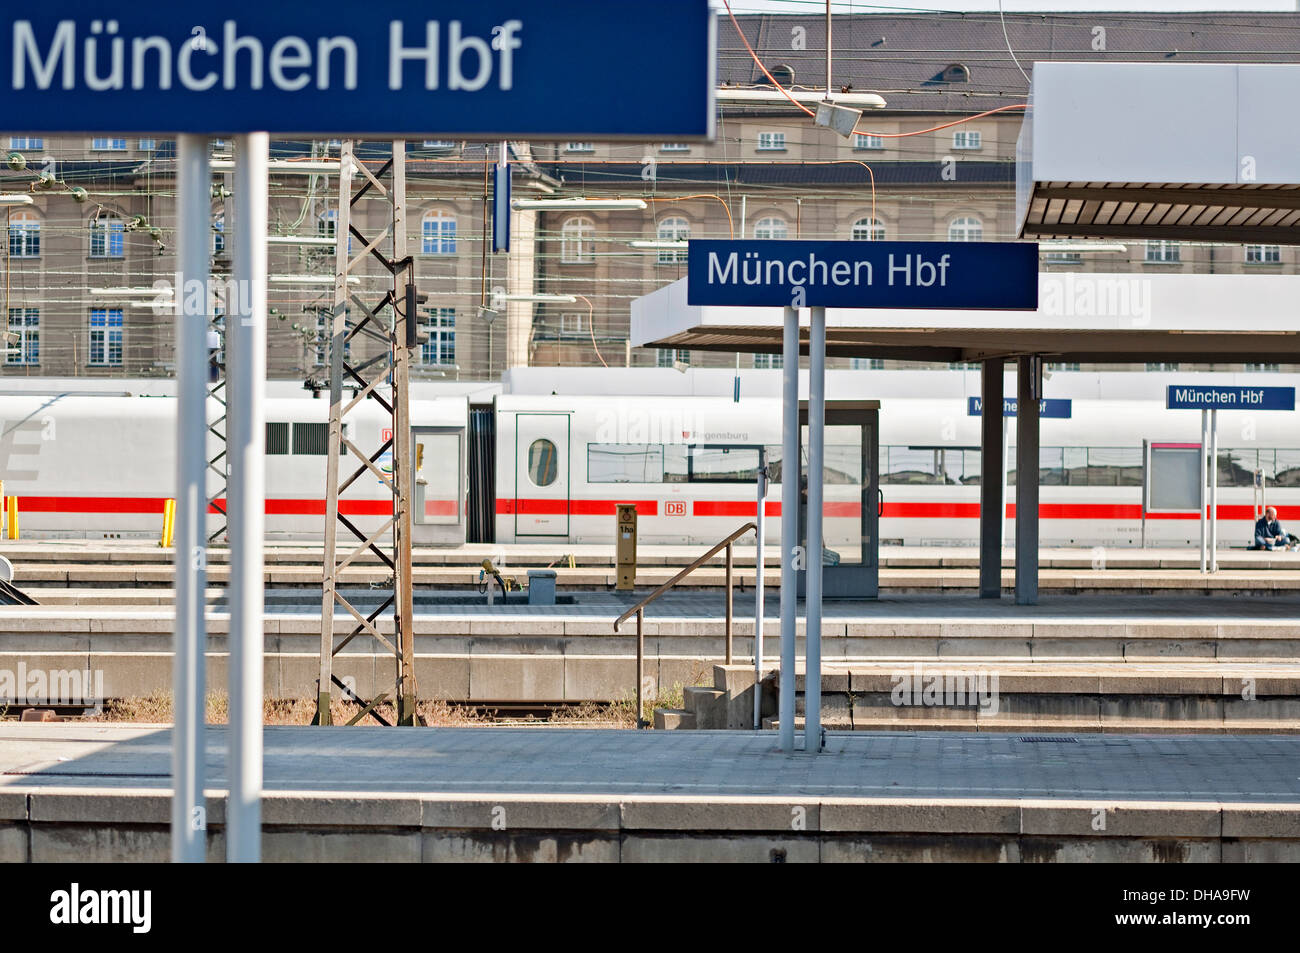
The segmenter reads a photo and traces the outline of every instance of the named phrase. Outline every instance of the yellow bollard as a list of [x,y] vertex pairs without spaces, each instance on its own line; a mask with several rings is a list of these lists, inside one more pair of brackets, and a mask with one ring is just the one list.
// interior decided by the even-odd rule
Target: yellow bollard
[[20,538],[19,532],[18,509],[18,501],[17,497],[6,497],[8,539],[12,540],[16,540]]
[[173,540],[175,509],[176,501],[170,498],[165,500],[164,504],[162,533],[159,546],[163,548],[171,548]]

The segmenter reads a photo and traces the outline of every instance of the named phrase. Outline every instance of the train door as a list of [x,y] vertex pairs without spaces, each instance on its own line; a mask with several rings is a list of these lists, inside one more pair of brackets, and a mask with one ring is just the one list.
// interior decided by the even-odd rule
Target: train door
[[569,536],[570,496],[570,419],[568,413],[518,413],[516,419],[515,531],[517,537],[533,536],[564,537]]
[[446,542],[448,534],[464,542],[462,521],[466,466],[463,429],[451,427],[413,428],[412,443],[414,486],[412,517],[415,524],[441,527],[435,534],[438,542]]

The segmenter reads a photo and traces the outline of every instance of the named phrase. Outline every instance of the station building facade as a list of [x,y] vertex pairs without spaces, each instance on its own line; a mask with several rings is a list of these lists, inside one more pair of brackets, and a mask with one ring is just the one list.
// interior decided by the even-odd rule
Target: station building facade
[[[845,91],[878,92],[888,107],[868,112],[850,139],[818,126],[792,105],[721,106],[715,143],[510,143],[515,197],[641,198],[646,209],[514,212],[510,253],[491,253],[490,171],[498,146],[435,140],[409,142],[407,236],[417,260],[424,334],[415,379],[493,379],[514,366],[778,366],[780,357],[647,351],[628,347],[630,301],[685,275],[685,250],[675,243],[693,237],[889,240],[1011,240],[1015,235],[1014,159],[1021,114],[1015,107],[925,133],[937,126],[1024,102],[1028,84],[1008,53],[996,14],[844,15],[835,19],[833,83]],[[7,340],[0,375],[141,377],[172,375],[173,319],[163,291],[174,278],[175,156],[170,141],[129,137],[37,137],[17,131],[0,134],[0,192],[30,194],[33,204],[4,207],[8,240],[1,262]],[[1008,15],[1008,37],[1026,70],[1034,60],[1089,59],[1176,62],[1299,62],[1300,14],[1209,14],[1155,15]],[[337,176],[279,169],[271,173],[271,235],[316,241],[272,244],[268,362],[272,377],[323,382],[327,363],[324,330],[332,299]],[[1086,241],[1042,249],[1042,270],[1140,273],[1295,273],[1300,262],[1295,246]],[[824,81],[824,23],[816,16],[740,16],[738,26],[770,75],[789,89],[820,89]],[[773,88],[726,17],[719,24],[719,80],[726,86]],[[224,217],[234,175],[217,163],[212,182],[213,276],[230,272]],[[338,157],[339,142],[273,142],[273,159],[310,161]],[[371,236],[383,228],[384,202],[363,200],[354,213],[360,231]],[[385,275],[368,265],[356,289],[364,300],[382,296]],[[495,294],[572,296],[573,303],[504,302]],[[831,366],[880,367],[887,361],[836,359]],[[361,143],[359,157],[378,161],[386,147]],[[215,141],[214,158],[228,157],[230,143]],[[359,358],[375,344],[358,340]]]

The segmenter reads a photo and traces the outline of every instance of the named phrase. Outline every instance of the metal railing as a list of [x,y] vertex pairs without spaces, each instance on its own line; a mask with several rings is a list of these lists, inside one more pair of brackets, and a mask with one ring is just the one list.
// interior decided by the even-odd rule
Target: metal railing
[[735,540],[749,532],[758,530],[755,522],[749,522],[740,527],[620,616],[613,622],[616,633],[624,622],[635,614],[636,620],[637,654],[636,673],[636,724],[638,728],[646,727],[649,723],[643,719],[644,705],[644,611],[645,607],[676,586],[680,581],[724,549],[726,553],[725,570],[725,622],[726,664],[731,665],[733,658],[733,545]]

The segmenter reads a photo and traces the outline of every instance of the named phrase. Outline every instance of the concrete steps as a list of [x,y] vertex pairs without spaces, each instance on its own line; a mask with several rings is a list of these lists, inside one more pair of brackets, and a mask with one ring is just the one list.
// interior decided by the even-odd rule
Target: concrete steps
[[[829,666],[823,671],[821,724],[829,730],[889,731],[934,730],[1040,733],[1300,733],[1300,665],[1199,663],[1175,660],[1150,664],[1030,662],[1023,659],[982,660],[976,663],[940,664],[934,660]],[[695,718],[657,723],[656,728],[752,728],[753,672],[746,666],[714,666],[714,685],[685,688],[686,710]],[[774,673],[764,680],[763,727],[778,727],[775,711],[778,678]],[[807,701],[803,673],[796,673],[796,727],[802,726]]]

